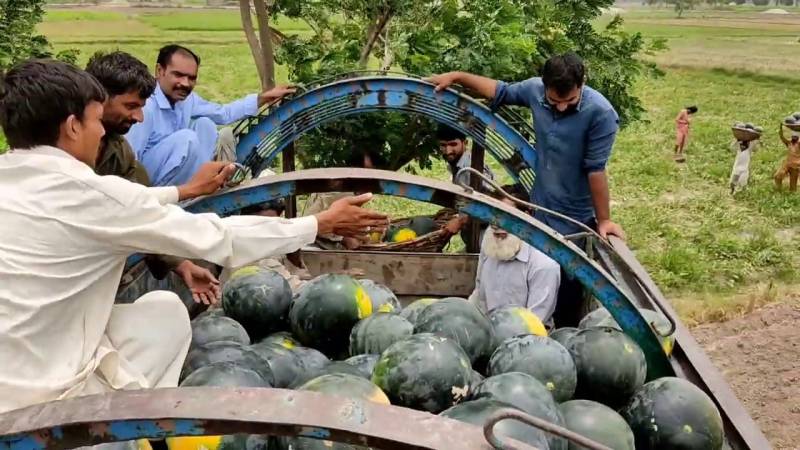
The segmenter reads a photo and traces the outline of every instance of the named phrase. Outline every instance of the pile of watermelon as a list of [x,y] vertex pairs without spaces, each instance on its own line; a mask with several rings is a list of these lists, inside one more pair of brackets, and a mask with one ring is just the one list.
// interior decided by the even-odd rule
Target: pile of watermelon
[[[182,373],[181,386],[271,387],[315,391],[365,401],[408,407],[480,426],[497,409],[513,408],[562,426],[615,449],[721,449],[723,441],[722,418],[710,398],[693,384],[679,378],[663,378],[646,382],[646,359],[638,344],[623,333],[609,313],[601,308],[588,315],[578,328],[563,328],[549,334],[537,317],[522,307],[502,307],[487,315],[463,298],[420,299],[403,308],[390,289],[378,283],[338,274],[322,275],[310,281],[294,294],[281,276],[255,266],[236,271],[223,289],[222,309],[209,310],[193,320],[193,342]],[[362,447],[305,438],[281,438],[247,435],[202,438],[177,438],[167,441],[171,449],[329,449],[350,450]],[[496,432],[542,449],[563,450],[580,448],[568,441],[514,421],[499,422]],[[642,312],[657,327],[669,326],[665,318],[655,311]],[[665,336],[664,349],[669,355],[674,339]]]

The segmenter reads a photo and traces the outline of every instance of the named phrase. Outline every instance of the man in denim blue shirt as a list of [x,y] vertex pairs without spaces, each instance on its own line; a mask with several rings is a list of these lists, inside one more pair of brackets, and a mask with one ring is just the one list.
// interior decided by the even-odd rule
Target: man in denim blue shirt
[[[542,71],[542,77],[511,84],[461,72],[453,72],[435,76],[430,79],[440,91],[453,84],[459,84],[491,100],[493,109],[502,105],[526,106],[532,110],[538,156],[535,169],[536,179],[532,196],[533,203],[556,211],[595,229],[604,237],[608,235],[624,236],[621,227],[610,220],[609,193],[605,168],[613,146],[618,128],[619,118],[612,105],[597,91],[584,85],[585,73],[583,62],[576,54],[570,53],[549,58]],[[579,226],[537,211],[535,217],[565,235],[580,232]]]
[[258,108],[295,90],[287,87],[278,87],[259,94],[253,94],[224,105],[207,101],[192,92],[197,81],[200,58],[189,49],[175,44],[163,47],[158,54],[156,73],[157,83],[156,90],[147,101],[144,111],[144,120],[132,127],[125,137],[135,151],[138,161],[145,167],[154,186],[178,185],[186,183],[197,171],[201,165],[214,159],[218,136],[217,125],[227,125],[258,113]]

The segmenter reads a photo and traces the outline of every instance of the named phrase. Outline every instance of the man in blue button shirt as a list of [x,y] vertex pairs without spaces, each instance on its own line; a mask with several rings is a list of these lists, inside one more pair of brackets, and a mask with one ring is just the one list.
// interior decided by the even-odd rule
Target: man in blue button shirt
[[[435,76],[430,79],[440,91],[453,84],[458,84],[492,100],[491,107],[496,108],[502,105],[525,106],[531,108],[536,135],[537,161],[535,168],[536,178],[532,196],[533,203],[556,211],[595,229],[604,237],[611,235],[623,237],[622,228],[610,220],[609,191],[605,168],[619,127],[618,116],[613,107],[600,93],[584,84],[585,72],[583,61],[574,52],[549,58],[542,71],[542,77],[511,84],[463,72],[453,72]],[[537,211],[534,216],[565,236],[582,231],[577,225]]]
[[200,58],[188,48],[172,44],[164,47],[159,51],[156,70],[157,85],[155,91],[147,101],[144,111],[144,120],[131,128],[126,137],[141,164],[145,167],[154,186],[178,185],[186,183],[195,174],[202,164],[214,160],[219,133],[216,125],[227,125],[256,114],[261,106],[295,91],[290,87],[280,86],[259,94],[253,94],[224,105],[206,101],[193,91],[197,81]]

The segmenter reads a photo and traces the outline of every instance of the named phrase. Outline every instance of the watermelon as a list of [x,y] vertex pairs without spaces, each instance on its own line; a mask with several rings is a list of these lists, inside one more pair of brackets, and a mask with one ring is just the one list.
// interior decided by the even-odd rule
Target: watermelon
[[362,376],[366,378],[371,379],[372,374],[374,367],[380,356],[379,354],[364,354],[353,356],[345,360],[344,362],[357,368]]
[[431,304],[432,304],[440,300],[439,299],[433,298],[422,298],[411,303],[401,310],[399,314],[403,317],[407,319],[412,325],[416,325],[417,319],[422,310]]
[[407,227],[402,227],[390,226],[388,230],[387,229],[386,240],[388,242],[397,243],[411,241],[418,237],[417,233],[413,230]]
[[350,331],[355,324],[372,313],[371,300],[362,286],[350,276],[339,274],[326,274],[318,277],[307,283],[294,303],[290,312],[290,321],[293,334],[303,345],[312,347],[321,351],[330,357],[347,356]]
[[367,353],[380,354],[393,343],[403,339],[413,334],[414,326],[404,318],[396,314],[390,313],[378,313],[365,318],[359,321],[352,329],[350,335],[350,355],[355,355]]
[[549,337],[566,346],[566,342],[580,330],[578,328],[570,327],[562,327],[551,332]]
[[[302,390],[315,392],[388,405],[390,400],[379,388],[369,381],[359,377],[346,374],[337,373],[323,375],[310,380],[297,388]],[[287,450],[350,450],[359,449],[368,450],[364,447],[302,437],[281,437],[277,439],[279,448]]]
[[578,328],[583,329],[599,325],[604,320],[612,317],[609,311],[603,307],[599,307],[601,308],[596,309],[585,315],[579,324]]
[[530,334],[542,336],[547,336],[547,332],[541,321],[536,315],[526,308],[517,306],[507,305],[495,309],[490,313],[489,318],[493,326],[495,338],[493,349],[496,349],[505,339],[520,335]]
[[464,351],[455,341],[428,333],[414,335],[393,344],[382,354],[375,366],[371,380],[386,393],[394,404],[435,413],[440,412],[456,403],[466,396],[472,375],[469,358]]
[[229,361],[256,372],[267,382],[272,386],[274,382],[274,377],[268,362],[252,349],[237,342],[223,341],[218,341],[199,346],[191,350],[188,354],[184,364],[183,373],[187,376],[199,368],[213,363]]
[[431,333],[452,339],[462,347],[470,358],[471,363],[481,360],[486,361],[493,351],[494,333],[490,320],[472,303],[465,299],[453,297],[449,297],[434,303],[425,308],[418,316],[414,329],[414,333]]
[[720,450],[723,446],[723,424],[720,414],[712,400],[700,389],[688,381],[673,377],[665,377],[647,383],[635,393],[628,404],[621,412],[633,431],[636,450],[649,450],[653,449],[666,450]]
[[545,385],[558,403],[571,399],[575,391],[577,380],[577,373],[572,357],[565,347],[551,338],[532,335],[525,335],[506,339],[492,355],[489,364],[489,374],[493,376],[504,373],[513,372],[521,372],[529,374]]
[[206,317],[211,316],[224,316],[224,310],[220,307],[213,307],[213,306],[200,313],[192,319],[192,321],[199,320]]
[[274,333],[264,338],[257,343],[262,344],[272,343],[280,345],[287,349],[291,349],[295,347],[301,346],[301,343],[294,338],[289,332],[284,331],[280,332]]
[[267,340],[251,345],[250,348],[267,361],[274,376],[274,382],[273,386],[277,388],[286,388],[292,385],[298,378],[305,369],[300,358],[292,349],[288,349],[281,345]]
[[361,279],[359,282],[370,298],[373,312],[399,312],[401,308],[401,305],[398,299],[390,289],[384,285],[368,279]]
[[191,321],[192,336],[191,346],[192,348],[212,342],[221,341],[228,341],[237,342],[246,345],[250,345],[250,339],[244,327],[231,318],[219,315],[207,315],[195,319]]
[[317,372],[316,377],[328,374],[343,374],[360,377],[369,380],[371,379],[371,374],[364,375],[361,369],[343,361],[333,361]]
[[[565,423],[566,428],[596,442],[616,450],[635,450],[633,433],[623,417],[612,409],[602,404],[587,400],[573,400],[561,404],[559,407]],[[583,450],[581,446],[570,442],[568,450]]]
[[[492,414],[500,410],[513,407],[512,405],[489,398],[483,398],[476,400],[464,402],[444,411],[440,415],[452,419],[482,427]],[[494,426],[495,435],[501,438],[511,438],[539,449],[549,449],[544,432],[536,428],[514,420],[502,420]]]
[[300,346],[291,349],[292,353],[299,358],[300,362],[301,371],[290,387],[295,387],[313,378],[332,362],[322,353],[314,349]]
[[647,371],[645,355],[636,342],[622,332],[608,327],[595,327],[580,331],[569,340],[566,347],[571,354],[577,370],[578,381],[575,398],[597,401],[615,409],[625,404],[628,400],[644,383]]
[[[639,308],[638,310],[645,320],[661,332],[665,333],[670,330],[671,325],[666,316],[659,312],[643,308]],[[610,327],[622,331],[620,326],[607,310],[603,308],[596,310],[605,312],[597,314],[602,316],[602,318],[596,321],[592,320],[587,322],[585,327],[583,320],[581,328],[596,327]],[[661,341],[665,353],[669,356],[671,355],[675,340],[674,334],[664,337],[657,333],[657,335]]]
[[415,232],[417,236],[422,236],[433,232],[439,229],[435,221],[431,217],[425,216],[417,216],[409,219],[408,227]]
[[222,305],[226,315],[243,325],[252,339],[257,340],[277,331],[286,330],[287,317],[292,299],[292,291],[286,279],[276,272],[255,266],[248,266],[235,271],[223,287],[222,298]]
[[266,381],[255,371],[232,362],[218,362],[201,367],[189,374],[179,385],[183,387],[194,386],[244,387],[273,387]]
[[472,370],[471,373],[472,373],[471,377],[470,386],[470,394],[474,389],[474,388],[480,384],[485,378],[482,374],[475,370]]
[[[469,399],[474,400],[485,398],[489,398],[512,405],[528,414],[560,426],[564,426],[564,420],[550,391],[538,380],[527,374],[519,372],[510,372],[487,378],[471,392]],[[550,450],[567,450],[567,441],[554,435],[547,435]]]

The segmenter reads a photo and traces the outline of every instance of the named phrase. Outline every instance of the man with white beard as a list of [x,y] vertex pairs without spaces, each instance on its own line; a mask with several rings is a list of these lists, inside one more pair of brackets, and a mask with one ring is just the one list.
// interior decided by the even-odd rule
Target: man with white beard
[[[517,237],[491,225],[484,233],[478,265],[475,289],[469,299],[486,313],[491,313],[494,309],[508,305],[518,306],[526,308],[538,317],[545,324],[552,324],[552,316],[555,309],[561,275],[560,266],[555,261]],[[506,191],[518,198],[525,198],[513,187],[504,187]],[[510,199],[503,199],[504,204],[515,205]]]

